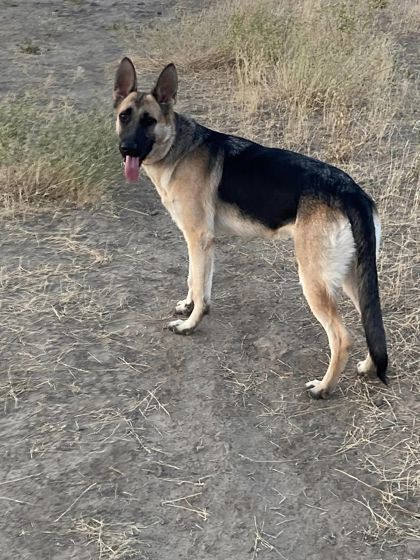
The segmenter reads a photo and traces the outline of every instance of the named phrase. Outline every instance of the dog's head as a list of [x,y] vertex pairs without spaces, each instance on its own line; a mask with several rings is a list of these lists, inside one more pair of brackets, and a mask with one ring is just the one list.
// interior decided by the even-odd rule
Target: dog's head
[[116,72],[113,97],[117,115],[116,128],[119,139],[119,148],[124,161],[124,170],[127,180],[132,182],[138,179],[140,166],[143,162],[148,163],[153,163],[163,159],[170,149],[174,138],[175,130],[173,106],[176,98],[178,81],[176,68],[172,63],[164,68],[150,93],[142,93],[137,90],[136,72],[133,64],[129,58],[123,58]]

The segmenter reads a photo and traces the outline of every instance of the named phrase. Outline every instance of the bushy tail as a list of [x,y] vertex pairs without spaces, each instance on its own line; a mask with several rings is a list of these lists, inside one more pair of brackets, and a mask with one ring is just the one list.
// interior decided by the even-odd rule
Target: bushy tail
[[356,247],[358,284],[359,290],[359,301],[362,322],[364,329],[368,348],[372,359],[376,367],[377,374],[383,383],[387,384],[386,374],[388,363],[387,349],[380,302],[376,262],[376,238],[373,217],[373,203],[366,195],[357,193],[342,193],[343,210],[348,217],[351,225]]

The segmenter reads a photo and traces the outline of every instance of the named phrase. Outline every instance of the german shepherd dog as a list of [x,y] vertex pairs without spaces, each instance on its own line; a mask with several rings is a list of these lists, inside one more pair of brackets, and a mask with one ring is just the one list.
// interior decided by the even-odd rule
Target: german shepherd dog
[[293,235],[301,285],[311,310],[326,331],[331,351],[330,363],[323,379],[310,381],[306,385],[313,398],[325,398],[330,394],[347,362],[351,339],[337,310],[337,291],[342,288],[360,313],[369,351],[366,359],[358,364],[359,373],[375,372],[385,384],[388,360],[378,287],[376,259],[380,236],[380,226],[374,202],[346,173],[328,164],[288,150],[265,147],[246,139],[211,130],[174,111],[178,83],[176,67],[171,63],[164,68],[150,94],[137,91],[136,71],[130,58],[123,58],[116,72],[113,97],[117,115],[116,128],[127,181],[137,181],[141,164],[155,186],[164,205],[185,237],[189,255],[188,296],[176,304],[175,313],[188,318],[170,322],[168,326],[173,332],[186,335],[192,332],[209,309],[212,283],[215,237],[219,231],[270,239]]

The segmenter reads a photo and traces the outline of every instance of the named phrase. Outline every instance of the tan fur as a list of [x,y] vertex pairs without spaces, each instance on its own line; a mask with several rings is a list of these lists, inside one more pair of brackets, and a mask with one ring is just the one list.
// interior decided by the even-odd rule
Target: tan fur
[[329,366],[322,381],[315,380],[306,384],[313,396],[322,397],[327,396],[334,388],[342,371],[346,367],[351,340],[337,309],[336,297],[337,291],[336,278],[332,273],[340,257],[341,247],[334,247],[337,236],[337,232],[346,226],[346,220],[342,214],[318,202],[309,201],[299,214],[295,228],[295,247],[299,270],[299,275],[304,294],[313,313],[325,330],[328,338],[331,353]]
[[239,236],[249,238],[264,238],[272,240],[285,239],[294,235],[294,224],[288,224],[274,231],[266,227],[262,224],[253,220],[244,218],[240,211],[230,205],[218,200],[216,208],[216,230],[227,233],[232,233]]
[[190,265],[188,281],[188,294],[186,299],[177,303],[177,312],[188,311],[193,301],[194,307],[188,319],[184,321],[178,320],[170,323],[170,327],[177,327],[178,331],[186,333],[194,329],[200,321],[210,303],[214,255],[214,230],[215,188],[218,181],[218,174],[211,174],[207,172],[208,167],[207,154],[198,148],[192,153],[190,157],[175,164],[169,168],[158,163],[145,165],[145,169],[160,195],[162,202],[185,237],[188,249]]

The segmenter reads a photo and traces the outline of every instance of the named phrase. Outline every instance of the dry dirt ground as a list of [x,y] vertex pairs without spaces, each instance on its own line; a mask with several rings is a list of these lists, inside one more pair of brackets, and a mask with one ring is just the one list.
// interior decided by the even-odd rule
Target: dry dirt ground
[[[303,387],[306,381],[322,374],[329,358],[324,334],[309,312],[301,294],[290,244],[280,246],[225,238],[218,248],[212,311],[192,337],[178,337],[164,329],[176,300],[184,297],[187,262],[183,240],[145,177],[138,186],[127,186],[122,179],[113,189],[112,204],[96,210],[70,210],[1,223],[1,344],[0,491],[0,558],[5,560],[180,559],[242,560],[256,558],[299,560],[406,560],[420,558],[420,543],[406,534],[377,533],[369,508],[379,511],[386,492],[354,443],[366,422],[378,424],[373,441],[365,443],[385,469],[388,454],[382,452],[382,440],[396,434],[402,442],[412,426],[411,413],[397,418],[389,405],[386,391],[377,382],[356,380],[355,363],[365,352],[361,331],[353,311],[346,312],[356,339],[351,361],[334,396],[326,402],[312,402]],[[112,82],[106,68],[123,54],[114,24],[174,10],[172,2],[0,1],[0,93],[36,86],[53,71],[52,93],[64,91],[84,108],[93,92],[108,104]],[[414,403],[409,386],[398,388],[399,399]],[[401,513],[401,524],[414,534],[413,519]],[[40,54],[28,54],[27,43],[40,47]],[[405,499],[402,506],[414,512],[417,503]]]

